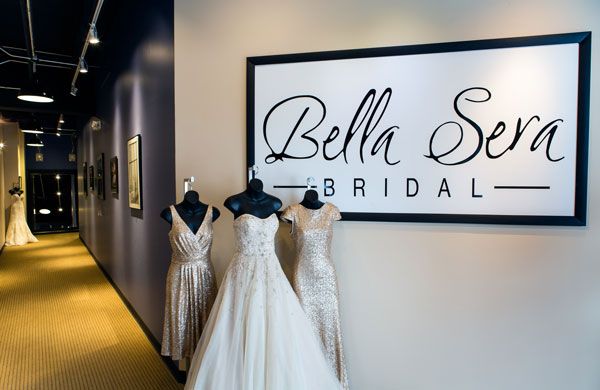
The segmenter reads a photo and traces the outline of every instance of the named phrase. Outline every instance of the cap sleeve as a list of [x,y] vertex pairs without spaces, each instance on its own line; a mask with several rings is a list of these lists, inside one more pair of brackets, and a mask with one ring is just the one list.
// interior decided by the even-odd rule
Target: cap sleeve
[[330,211],[331,219],[335,221],[338,221],[342,219],[339,209],[334,205],[330,203]]
[[296,218],[296,214],[294,205],[289,205],[283,212],[280,217],[284,222],[288,222],[292,225],[290,230],[291,234],[294,234],[295,230]]
[[283,211],[280,218],[285,222],[289,222],[293,223],[295,219],[295,213],[293,207],[293,205],[290,205]]

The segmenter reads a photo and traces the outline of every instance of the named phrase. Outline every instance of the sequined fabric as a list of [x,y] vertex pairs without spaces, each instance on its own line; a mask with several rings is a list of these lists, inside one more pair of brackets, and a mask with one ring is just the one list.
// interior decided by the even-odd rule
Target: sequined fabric
[[279,224],[275,213],[264,219],[248,214],[243,214],[234,220],[235,242],[235,253],[222,282],[211,313],[192,360],[185,389],[192,390],[324,390],[341,389],[341,385],[329,367],[320,347],[320,342],[312,330],[308,319],[282,270],[274,250],[274,240]]
[[292,285],[315,331],[319,336],[322,342],[323,348],[330,365],[337,375],[344,388],[348,390],[348,382],[344,358],[338,304],[338,288],[335,267],[331,258],[331,243],[333,234],[332,227],[333,221],[341,219],[340,213],[336,206],[330,203],[325,203],[320,209],[314,210],[306,208],[299,204],[289,206],[282,214],[282,219],[292,222],[292,235],[296,248],[296,262],[292,280]]
[[194,234],[178,214],[174,206],[171,206],[172,222],[172,227],[169,233],[169,239],[172,251],[172,256],[166,280],[166,296],[161,355],[170,356],[175,360],[193,356],[194,351],[215,299],[217,291],[214,271],[210,258],[213,234],[212,223],[212,206],[208,207],[203,221],[198,231]]

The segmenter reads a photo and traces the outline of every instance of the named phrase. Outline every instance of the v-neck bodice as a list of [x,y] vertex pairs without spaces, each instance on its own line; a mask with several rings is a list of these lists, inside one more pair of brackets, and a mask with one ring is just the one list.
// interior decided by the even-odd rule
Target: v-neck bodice
[[174,206],[170,206],[172,217],[172,226],[169,235],[169,240],[171,245],[173,261],[181,263],[189,263],[204,260],[208,261],[211,249],[213,232],[212,225],[212,206],[208,206],[203,220],[197,232],[193,232],[181,217]]

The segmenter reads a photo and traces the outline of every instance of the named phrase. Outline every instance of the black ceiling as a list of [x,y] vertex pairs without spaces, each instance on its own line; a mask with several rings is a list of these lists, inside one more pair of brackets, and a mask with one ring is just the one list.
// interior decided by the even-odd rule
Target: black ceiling
[[[47,104],[21,102],[16,98],[18,90],[9,88],[19,88],[25,86],[32,78],[32,63],[11,62],[2,63],[10,58],[6,53],[0,51],[0,87],[9,87],[0,89],[0,113],[5,121],[28,121],[35,117],[43,127],[55,127],[60,113],[64,114],[66,122],[64,128],[81,128],[93,111],[94,103],[94,88],[106,75],[97,65],[102,55],[105,40],[109,35],[111,14],[114,10],[115,2],[111,0],[105,0],[97,24],[101,41],[100,45],[89,47],[85,56],[91,72],[84,74],[80,74],[77,81],[78,95],[74,97],[70,95],[71,83],[75,70],[75,66],[65,68],[36,65],[36,77],[41,85],[54,97],[55,102]],[[38,58],[72,64],[76,64],[81,53],[97,2],[97,0],[29,0],[32,22],[34,50]],[[0,47],[14,55],[30,57],[26,11],[27,0],[2,0],[0,7]]]

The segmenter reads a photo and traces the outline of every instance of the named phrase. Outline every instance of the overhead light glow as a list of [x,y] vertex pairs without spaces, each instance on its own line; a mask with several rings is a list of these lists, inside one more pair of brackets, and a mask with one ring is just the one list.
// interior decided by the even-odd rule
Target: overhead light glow
[[57,196],[61,196],[61,192],[57,192],[57,194],[56,192]]
[[62,112],[59,117],[58,123],[59,122],[61,124],[65,123],[65,121]]
[[95,45],[99,43],[100,42],[95,24],[91,25],[89,32],[89,37],[88,42],[93,45]]
[[44,92],[37,94],[25,93],[21,93],[18,95],[18,99],[25,101],[33,102],[38,103],[51,103],[55,100],[51,97],[49,96]]
[[84,74],[87,73],[88,73],[88,69],[86,61],[82,58],[80,61],[80,73]]
[[44,145],[44,144],[40,142],[35,141],[33,142],[25,144],[28,146],[35,147],[43,147]]
[[43,134],[43,131],[35,129],[21,129],[21,133],[39,134]]
[[47,215],[51,213],[52,212],[48,209],[40,209],[39,212],[40,214]]
[[58,180],[60,179],[60,175],[57,174],[55,178]]
[[64,210],[62,208],[58,208],[58,212],[62,212]]
[[5,147],[5,143],[1,141],[0,142],[0,150],[3,150]]

